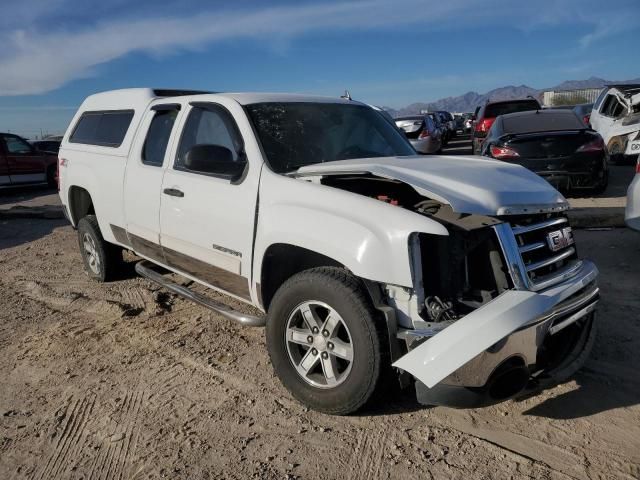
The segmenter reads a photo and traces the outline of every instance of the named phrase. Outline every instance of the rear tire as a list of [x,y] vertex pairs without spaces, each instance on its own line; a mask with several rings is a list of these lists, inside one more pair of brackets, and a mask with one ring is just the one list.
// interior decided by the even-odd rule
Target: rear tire
[[99,282],[106,282],[114,279],[121,269],[124,262],[121,248],[105,241],[101,233],[96,217],[93,215],[87,215],[78,222],[78,238],[80,250],[83,259],[85,270],[90,278]]
[[369,299],[357,279],[341,268],[322,267],[304,271],[288,279],[277,291],[270,305],[267,317],[266,334],[268,350],[275,372],[282,383],[298,401],[314,410],[335,415],[345,415],[357,411],[368,401],[379,383],[383,360],[380,335],[377,329],[376,312],[371,305]]

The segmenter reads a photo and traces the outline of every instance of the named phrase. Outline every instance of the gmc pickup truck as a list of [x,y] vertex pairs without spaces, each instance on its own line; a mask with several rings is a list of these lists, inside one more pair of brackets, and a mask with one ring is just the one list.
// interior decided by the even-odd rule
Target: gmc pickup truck
[[[102,282],[111,279],[123,261],[122,250],[129,249],[143,259],[135,266],[138,273],[243,325],[266,326],[266,342],[275,373],[295,398],[312,409],[333,414],[350,414],[363,406],[388,374],[395,374],[404,388],[415,387],[419,402],[429,405],[476,406],[498,402],[538,386],[563,380],[583,363],[595,339],[595,307],[598,300],[597,269],[590,261],[579,258],[566,214],[566,199],[541,178],[522,167],[479,157],[420,157],[390,120],[369,106],[348,99],[265,93],[220,94],[186,91],[131,89],[94,94],[84,101],[65,134],[59,154],[60,196],[69,220],[78,231],[79,245],[88,276]],[[169,271],[258,308],[261,314],[247,314],[168,279]]]

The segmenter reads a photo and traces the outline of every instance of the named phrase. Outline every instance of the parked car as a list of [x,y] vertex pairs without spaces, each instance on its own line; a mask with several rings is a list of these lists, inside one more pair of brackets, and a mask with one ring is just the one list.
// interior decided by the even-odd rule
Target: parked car
[[573,110],[576,114],[583,122],[585,125],[590,127],[590,118],[591,112],[593,108],[594,103],[588,103],[584,104],[580,104],[573,106]]
[[395,119],[395,124],[404,131],[411,144],[418,153],[427,154],[436,153],[441,151],[441,133],[436,127],[430,115],[416,115],[412,116],[399,117]]
[[461,131],[459,132],[464,133],[464,129],[465,115],[463,114],[455,114],[454,117],[456,132]]
[[483,144],[482,154],[489,157],[521,165],[535,172],[557,188],[563,191],[588,188],[595,193],[601,193],[606,189],[608,182],[608,169],[605,146],[601,136],[597,132],[586,128],[581,119],[571,110],[556,109],[522,112],[498,116],[493,124]]
[[437,113],[431,112],[426,114],[432,121],[436,129],[441,140],[441,144],[443,147],[446,143],[445,139],[446,131],[446,127],[443,123],[442,117]]
[[435,111],[437,112],[433,112],[434,116],[438,117],[442,134],[442,141],[444,147],[453,136],[452,129],[452,122],[449,121],[448,117],[445,112],[439,111]]
[[[85,100],[71,122],[60,149],[60,197],[65,213],[78,232],[79,246],[87,274],[98,282],[111,279],[122,263],[122,249],[130,249],[145,260],[136,264],[137,273],[242,325],[266,326],[266,344],[276,375],[296,399],[311,408],[333,414],[353,413],[368,401],[391,365],[414,385],[421,403],[466,406],[494,403],[521,393],[533,378],[541,382],[558,382],[585,360],[594,341],[594,310],[598,301],[597,268],[589,261],[578,258],[566,211],[569,207],[565,198],[545,181],[522,167],[489,160],[435,156],[424,162],[397,128],[368,106],[348,99],[279,94],[213,94],[131,89],[94,94]],[[169,279],[170,271],[234,299],[230,306]],[[238,301],[256,307],[261,314],[234,309]]]
[[487,102],[484,106],[480,107],[476,115],[472,140],[472,154],[474,155],[482,153],[482,145],[487,134],[496,118],[501,115],[523,111],[540,110],[541,107],[538,101],[532,98],[526,98],[528,99],[511,100]]
[[0,186],[35,184],[46,183],[51,187],[55,187],[57,175],[57,156],[49,153],[36,150],[28,141],[18,135],[7,133],[0,133]]
[[640,84],[631,84],[627,85],[610,85],[604,88],[594,104],[590,119],[590,124],[603,138],[608,150],[611,163],[623,162],[628,163],[635,162],[637,153],[630,150],[632,141],[640,139]]
[[456,123],[453,117],[450,112],[444,111],[436,111],[442,118],[443,122],[446,126],[447,132],[447,141],[456,136]]
[[38,140],[36,141],[30,141],[31,145],[38,151],[51,153],[57,155],[60,147],[61,141],[57,140]]
[[[640,155],[639,155],[636,162],[636,173],[627,191],[625,215],[625,221],[628,227],[636,230],[640,230]],[[637,141],[638,148],[637,149],[640,153],[640,141]]]

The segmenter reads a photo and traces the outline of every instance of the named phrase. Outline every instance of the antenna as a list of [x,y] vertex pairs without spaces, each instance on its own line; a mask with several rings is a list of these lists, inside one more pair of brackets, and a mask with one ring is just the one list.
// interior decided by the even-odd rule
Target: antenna
[[339,97],[350,101],[352,100],[352,98],[349,91],[345,89],[345,90],[344,94]]

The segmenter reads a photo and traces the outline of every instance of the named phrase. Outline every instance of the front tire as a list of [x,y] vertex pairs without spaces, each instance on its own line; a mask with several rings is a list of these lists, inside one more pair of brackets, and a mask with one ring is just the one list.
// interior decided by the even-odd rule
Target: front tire
[[122,253],[122,249],[117,246],[105,241],[101,233],[96,217],[93,215],[87,215],[78,222],[78,238],[80,250],[86,271],[91,279],[101,282],[105,282],[114,279],[121,268],[123,263]]
[[358,280],[343,269],[328,267],[320,267],[302,272],[290,278],[277,291],[270,305],[267,317],[266,334],[268,350],[276,374],[282,383],[297,400],[312,409],[328,414],[345,415],[357,411],[369,400],[380,380],[383,360],[380,336],[376,325],[376,313]]

